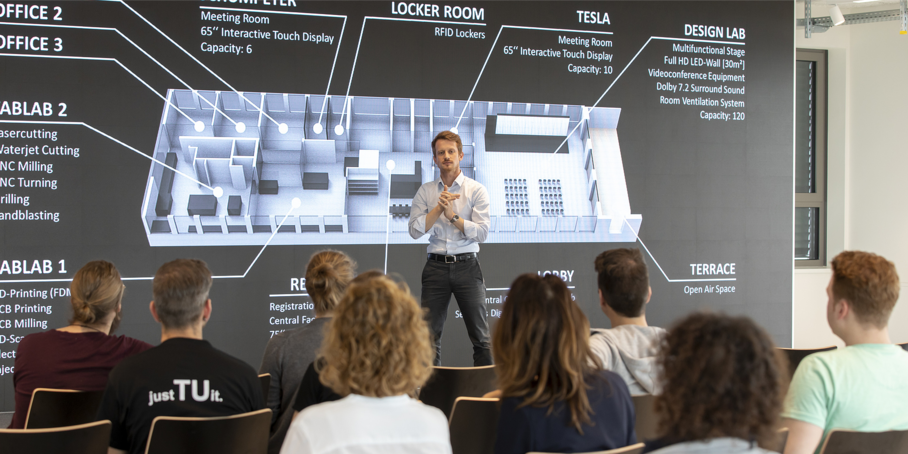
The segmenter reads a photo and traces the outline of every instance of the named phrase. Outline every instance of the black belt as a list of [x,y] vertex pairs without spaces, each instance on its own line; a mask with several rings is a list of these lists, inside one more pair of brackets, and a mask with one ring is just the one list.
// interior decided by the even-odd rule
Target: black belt
[[477,255],[474,251],[470,253],[465,253],[453,255],[443,255],[428,253],[428,260],[430,260],[448,263],[454,263],[477,259]]

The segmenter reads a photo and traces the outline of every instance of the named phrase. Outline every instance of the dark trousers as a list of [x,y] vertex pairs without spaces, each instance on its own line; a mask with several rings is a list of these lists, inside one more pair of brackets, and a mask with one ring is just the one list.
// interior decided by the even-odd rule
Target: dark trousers
[[431,260],[427,261],[422,274],[422,286],[421,303],[423,307],[428,309],[427,320],[436,350],[434,365],[441,365],[441,340],[451,295],[453,294],[464,319],[469,337],[473,347],[473,356],[474,366],[492,365],[489,328],[485,306],[485,286],[480,265],[477,259],[453,263],[447,263]]

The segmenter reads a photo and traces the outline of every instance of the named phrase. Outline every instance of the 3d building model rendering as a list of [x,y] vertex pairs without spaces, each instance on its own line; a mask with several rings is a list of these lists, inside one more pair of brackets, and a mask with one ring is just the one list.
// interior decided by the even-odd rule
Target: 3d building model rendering
[[487,243],[596,242],[635,241],[642,217],[631,213],[617,132],[620,109],[566,105],[476,101],[220,91],[168,90],[142,206],[142,219],[151,246],[291,244],[407,244],[428,241],[411,239],[407,224],[412,199],[420,185],[439,177],[432,158],[431,141],[439,131],[454,130],[463,138],[463,172],[489,189],[491,225]]

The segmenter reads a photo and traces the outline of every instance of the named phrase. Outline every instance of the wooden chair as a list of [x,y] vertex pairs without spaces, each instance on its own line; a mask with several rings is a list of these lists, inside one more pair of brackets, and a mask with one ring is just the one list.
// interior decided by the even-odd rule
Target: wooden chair
[[267,454],[269,435],[272,411],[268,408],[256,411],[224,417],[172,417],[160,416],[155,418],[152,423],[146,447],[146,454]]
[[82,391],[63,389],[37,388],[33,392],[24,426],[25,429],[39,429],[70,426],[94,422],[103,396],[103,391]]
[[263,393],[263,397],[267,403],[269,391],[271,380],[271,375],[268,373],[258,375],[261,385]]
[[908,430],[877,432],[859,432],[847,430],[835,429],[829,432],[822,446],[821,454],[903,454],[908,453]]
[[433,367],[433,374],[422,388],[419,394],[419,400],[428,405],[441,409],[445,416],[450,419],[451,410],[457,397],[481,397],[485,394],[496,389],[494,366],[482,366],[480,367]]
[[833,350],[837,348],[835,345],[826,347],[814,349],[802,349],[780,348],[778,349],[784,352],[788,360],[789,364],[789,372],[790,376],[792,378],[798,366],[803,359],[809,355],[814,353]]
[[469,397],[458,397],[455,401],[452,409],[449,424],[452,454],[493,454],[499,414],[499,399],[493,399]]
[[898,345],[903,349],[907,351],[908,351],[908,343],[899,343],[901,344],[896,344]]
[[778,440],[777,438],[779,448],[775,451],[779,453],[783,453],[787,444],[787,440],[789,435],[789,428],[781,428],[778,432]]
[[648,394],[644,395],[631,396],[635,407],[635,429],[637,438],[637,442],[654,439],[659,436],[657,429],[658,421],[654,405],[655,396]]
[[[610,450],[600,451],[585,453],[580,454],[641,454],[646,444],[642,443],[638,443],[636,444],[627,446],[622,448],[618,448]],[[531,452],[527,454],[546,454],[548,453]]]
[[107,454],[110,439],[111,423],[107,420],[64,427],[37,429],[0,429],[0,445],[4,454],[32,454],[36,453],[47,454]]

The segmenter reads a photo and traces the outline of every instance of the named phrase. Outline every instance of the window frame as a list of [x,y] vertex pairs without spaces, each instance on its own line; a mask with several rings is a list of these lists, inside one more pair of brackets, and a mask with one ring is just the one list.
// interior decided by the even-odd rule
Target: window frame
[[[827,169],[828,107],[828,51],[821,49],[812,49],[796,48],[796,61],[811,61],[816,64],[815,81],[816,85],[815,98],[815,165],[816,193],[794,193],[794,208],[813,208],[818,208],[818,260],[794,260],[794,243],[796,239],[793,235],[792,256],[796,268],[827,267],[826,221],[827,203]],[[796,154],[793,158],[793,171],[795,167]],[[794,209],[793,210],[793,223],[792,227],[794,233]],[[792,151],[796,153],[794,142]],[[793,173],[793,191],[795,177]]]

